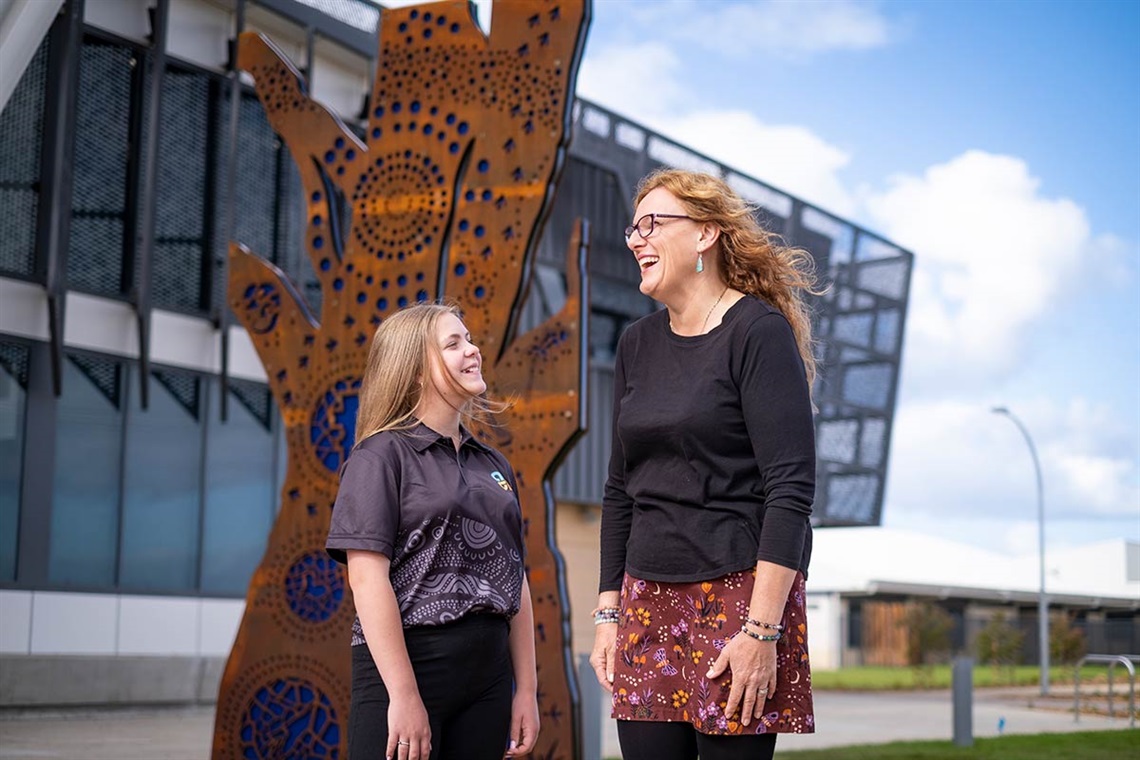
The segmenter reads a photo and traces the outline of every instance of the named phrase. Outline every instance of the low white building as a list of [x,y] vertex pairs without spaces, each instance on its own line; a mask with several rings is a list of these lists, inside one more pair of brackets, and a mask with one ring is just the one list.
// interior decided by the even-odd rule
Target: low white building
[[[955,649],[969,653],[973,633],[1000,609],[1026,633],[1026,662],[1036,661],[1036,613],[1039,589],[1039,560],[1036,553],[1018,556],[1006,555],[911,531],[878,527],[870,528],[829,528],[816,531],[808,586],[812,665],[821,670],[856,664],[885,663],[900,652],[871,651],[893,648],[889,642],[866,640],[877,636],[867,627],[891,625],[882,605],[892,605],[897,613],[908,600],[934,601],[950,613],[955,623],[951,638]],[[1074,626],[1083,630],[1089,652],[1119,653],[1140,651],[1140,542],[1121,539],[1046,552],[1046,590],[1052,614],[1067,613]]]

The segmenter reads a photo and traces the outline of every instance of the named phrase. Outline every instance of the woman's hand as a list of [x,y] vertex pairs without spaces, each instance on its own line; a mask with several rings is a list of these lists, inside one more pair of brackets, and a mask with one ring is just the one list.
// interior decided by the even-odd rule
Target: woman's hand
[[777,686],[776,665],[776,643],[772,641],[757,641],[746,633],[740,632],[726,644],[706,675],[710,679],[718,677],[728,669],[731,673],[731,687],[725,710],[725,717],[731,719],[739,706],[743,725],[748,726],[753,717],[761,717],[765,701],[773,695]]
[[606,623],[595,626],[595,642],[589,660],[594,669],[597,678],[602,687],[608,692],[612,693],[613,687],[616,642],[618,627],[617,623]]
[[418,693],[392,699],[388,711],[388,739],[385,756],[389,760],[428,760],[431,752],[431,731],[426,710]]
[[539,731],[540,720],[536,694],[518,690],[512,700],[511,721],[509,739],[509,747],[506,754],[509,758],[529,754],[534,748]]

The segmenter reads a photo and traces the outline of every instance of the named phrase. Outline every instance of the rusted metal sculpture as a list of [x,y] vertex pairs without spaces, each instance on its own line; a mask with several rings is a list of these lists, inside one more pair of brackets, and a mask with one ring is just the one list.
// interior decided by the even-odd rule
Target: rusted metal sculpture
[[354,612],[344,574],[322,551],[340,468],[353,443],[357,395],[372,331],[384,318],[407,304],[444,296],[459,302],[474,339],[481,347],[493,396],[516,400],[500,426],[483,431],[516,467],[527,532],[528,566],[535,605],[542,729],[534,757],[567,758],[577,756],[576,685],[570,659],[568,613],[560,557],[553,541],[552,473],[583,427],[585,379],[585,228],[580,222],[567,251],[568,299],[561,311],[538,328],[512,339],[529,277],[530,265],[569,138],[569,105],[589,18],[589,0],[498,0],[488,36],[474,23],[466,0],[382,11],[379,55],[366,143],[309,96],[300,74],[267,39],[248,33],[240,39],[238,63],[256,79],[257,91],[274,129],[286,141],[301,175],[307,203],[305,244],[323,292],[319,323],[283,272],[236,244],[231,245],[228,294],[264,365],[286,429],[289,462],[280,511],[265,555],[251,582],[244,617],[222,680],[215,724],[214,758],[344,758],[350,682],[348,636]]

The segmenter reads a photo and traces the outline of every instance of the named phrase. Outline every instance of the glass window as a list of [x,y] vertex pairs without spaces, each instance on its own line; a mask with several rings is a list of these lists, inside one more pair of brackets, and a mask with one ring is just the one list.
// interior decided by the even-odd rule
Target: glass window
[[15,581],[16,568],[21,480],[23,466],[24,426],[29,352],[27,346],[0,342],[0,581]]
[[[197,577],[202,439],[200,421],[202,410],[202,379],[195,374],[164,369],[153,371],[149,388],[149,409],[143,410],[133,402],[128,417],[124,486],[122,540],[119,583],[123,589],[181,591],[196,589]],[[137,382],[138,372],[131,370],[132,384]]]
[[122,434],[123,366],[113,360],[83,355],[71,355],[64,363],[62,395],[58,400],[49,565],[49,579],[58,583],[85,586],[112,586],[115,581],[115,562],[117,546]]
[[275,459],[277,452],[271,422],[273,411],[267,385],[231,379],[227,419],[223,424],[218,413],[219,381],[209,382],[211,396],[207,451],[206,484],[201,590],[208,594],[244,595],[253,572],[263,555],[275,514]]

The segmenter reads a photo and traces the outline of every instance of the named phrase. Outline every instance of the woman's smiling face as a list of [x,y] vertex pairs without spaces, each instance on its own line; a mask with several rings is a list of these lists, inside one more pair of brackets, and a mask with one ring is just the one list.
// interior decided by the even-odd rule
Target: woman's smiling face
[[696,247],[699,235],[699,227],[687,217],[686,211],[678,199],[667,190],[660,187],[648,193],[638,205],[634,215],[634,229],[625,242],[637,259],[641,275],[640,292],[662,302],[670,293],[678,289],[681,281],[696,269]]

